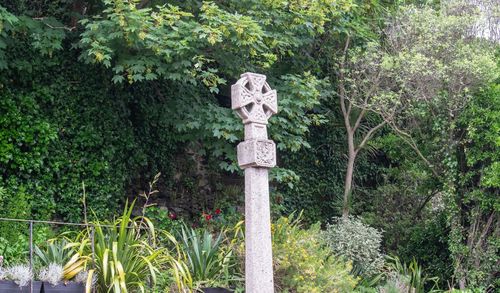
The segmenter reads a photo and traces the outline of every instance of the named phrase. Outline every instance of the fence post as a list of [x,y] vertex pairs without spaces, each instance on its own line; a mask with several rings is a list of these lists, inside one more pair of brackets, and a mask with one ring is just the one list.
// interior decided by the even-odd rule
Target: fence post
[[[92,266],[94,270],[94,274],[95,272],[96,267],[95,262],[95,246],[94,242],[95,236],[95,229],[94,225],[91,225],[91,232],[90,236],[91,240],[92,260]],[[91,282],[92,290],[92,292],[96,293],[96,289],[94,285],[93,287],[93,282]]]
[[29,242],[29,247],[30,261],[29,259],[30,264],[29,265],[31,273],[32,271],[32,276],[30,282],[30,293],[33,293],[33,283],[34,279],[33,268],[33,221],[30,220],[29,223],[29,238],[30,244]]

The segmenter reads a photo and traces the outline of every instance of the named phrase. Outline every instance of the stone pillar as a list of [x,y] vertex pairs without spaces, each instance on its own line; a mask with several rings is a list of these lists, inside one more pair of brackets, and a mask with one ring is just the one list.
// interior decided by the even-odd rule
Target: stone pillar
[[232,107],[242,119],[245,127],[245,140],[237,146],[238,158],[238,163],[245,173],[245,285],[247,293],[274,293],[272,253],[271,230],[269,194],[268,169],[275,166],[276,158],[276,148],[274,142],[267,137],[267,128],[268,118],[277,112],[277,92],[271,89],[267,82],[265,75],[250,73],[244,73],[238,81],[231,88]]

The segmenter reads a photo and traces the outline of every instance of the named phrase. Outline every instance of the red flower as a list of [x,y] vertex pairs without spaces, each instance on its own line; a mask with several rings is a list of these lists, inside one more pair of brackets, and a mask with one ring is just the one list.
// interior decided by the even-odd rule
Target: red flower
[[176,220],[177,219],[177,215],[175,213],[171,212],[169,214],[169,218],[172,220]]
[[219,214],[223,213],[222,212],[220,208],[218,208],[215,210],[215,214],[219,215]]
[[206,214],[205,217],[206,220],[209,221],[212,219],[212,215],[210,214]]

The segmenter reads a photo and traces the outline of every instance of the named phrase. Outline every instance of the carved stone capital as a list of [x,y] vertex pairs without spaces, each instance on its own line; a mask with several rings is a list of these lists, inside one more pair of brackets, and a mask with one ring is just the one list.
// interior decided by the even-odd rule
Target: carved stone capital
[[271,168],[276,165],[276,148],[275,144],[272,140],[262,139],[249,139],[251,140],[246,140],[238,144],[237,150],[238,162],[239,166],[243,169],[250,167],[256,167]]

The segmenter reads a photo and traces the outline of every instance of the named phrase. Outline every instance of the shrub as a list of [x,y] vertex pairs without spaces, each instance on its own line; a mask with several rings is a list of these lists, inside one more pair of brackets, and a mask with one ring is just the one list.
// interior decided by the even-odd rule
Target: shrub
[[4,268],[0,266],[0,280],[6,280],[8,276],[7,277],[7,272],[5,268],[4,270]]
[[16,240],[10,241],[0,236],[0,254],[3,258],[3,264],[8,265],[25,261],[27,254],[28,247],[29,243],[27,238],[24,234],[19,234]]
[[209,287],[238,288],[243,287],[242,282],[242,273],[239,269],[238,256],[241,240],[243,222],[239,222],[234,227],[228,228],[223,228],[222,231],[214,235],[207,229],[195,229],[184,226],[178,236],[179,242],[171,236],[170,243],[174,245],[177,252],[177,256],[172,252],[169,256],[168,264],[172,270],[174,280],[177,285],[177,290],[183,292],[193,290],[197,292],[200,288]]
[[155,206],[150,206],[145,211],[145,216],[153,222],[154,226],[159,230],[163,230],[171,232],[176,232],[181,230],[184,222],[179,217],[174,211],[170,211],[166,209]]
[[[452,289],[445,292],[454,293],[478,293],[491,292],[483,288],[470,288],[468,289],[461,290],[457,289]],[[494,291],[490,291],[492,292]]]
[[[408,264],[401,262],[398,257],[387,257],[388,261],[387,265],[389,274],[389,280],[393,283],[400,284],[400,286],[404,286],[410,290],[415,293],[436,292],[437,285],[439,278],[435,277],[431,277],[426,274],[423,269],[421,265],[414,259]],[[426,290],[425,286],[429,287]]]
[[46,267],[42,268],[38,274],[39,280],[50,284],[54,286],[58,285],[63,279],[63,267],[60,265],[55,263],[51,263]]
[[[2,166],[0,166],[0,206],[0,217],[5,218],[10,218],[25,219],[29,218],[32,207],[33,196],[28,193],[25,186],[20,184],[16,178],[11,177],[7,180],[3,180],[1,173]],[[18,242],[20,237],[27,235],[28,225],[23,223],[11,222],[6,222],[2,221],[0,224],[0,232],[1,238],[13,244]],[[0,154],[0,165],[2,165],[2,159]],[[2,135],[1,130],[0,132],[0,138]],[[20,241],[24,244],[26,241]]]
[[7,269],[6,274],[6,275],[8,279],[13,281],[18,285],[21,287],[27,286],[33,278],[33,273],[29,266],[27,265],[16,265]]
[[448,264],[452,262],[448,243],[449,233],[449,229],[447,223],[446,215],[442,214],[422,222],[415,224],[407,230],[408,236],[408,240],[400,244],[397,251],[402,260],[408,262],[415,258],[419,264],[425,267],[426,272],[431,275],[439,277],[441,287],[446,287],[448,279],[450,281],[453,271],[453,267]]
[[[81,271],[74,277],[73,281],[77,283],[86,284],[88,280],[89,276],[89,275],[88,271]],[[93,286],[94,286],[97,280],[95,275],[93,275],[93,277],[90,281],[92,285]]]
[[[155,230],[153,225],[146,217],[132,217],[131,214],[135,203],[130,204],[126,203],[123,215],[113,222],[102,222],[96,221],[92,224],[95,230],[94,237],[94,249],[92,257],[97,275],[96,287],[98,292],[144,292],[147,284],[150,280],[152,287],[156,282],[156,276],[159,271],[159,264],[162,260],[162,254],[165,249],[158,248],[148,242],[154,243],[155,239]],[[80,242],[91,242],[86,238],[91,236],[91,231],[86,230],[82,232]],[[87,284],[87,289],[92,281],[94,270],[90,270],[88,275]]]
[[350,274],[352,268],[350,263],[346,263],[332,255],[331,251],[326,246],[321,236],[319,225],[314,225],[308,229],[302,229],[300,225],[300,216],[296,219],[292,216],[280,218],[277,222],[272,225],[274,263],[275,277],[275,286],[277,292],[352,292],[357,282],[356,278]]
[[349,218],[335,218],[332,224],[328,225],[327,229],[324,233],[324,238],[334,254],[343,257],[348,260],[353,262],[353,272],[363,277],[368,278],[380,273],[384,264],[384,258],[381,252],[381,247],[382,235],[380,231],[365,224],[358,218],[349,216]]
[[62,234],[59,239],[51,239],[46,242],[46,247],[41,248],[35,244],[34,251],[37,257],[36,260],[42,266],[52,272],[56,270],[56,265],[62,268],[62,273],[61,280],[68,281],[72,279],[77,275],[85,270],[89,259],[88,257],[83,255],[89,240],[84,240],[80,242],[69,242],[70,239],[67,238],[67,233]]
[[192,274],[193,279],[199,281],[207,281],[215,278],[222,270],[226,263],[227,259],[224,255],[220,255],[220,249],[223,239],[223,234],[219,233],[215,238],[208,230],[199,231],[186,227],[182,229],[182,235],[181,239],[184,250],[188,259],[189,268]]
[[55,239],[50,239],[52,240],[47,241],[47,246],[45,249],[40,247],[37,245],[34,246],[34,251],[38,261],[39,261],[42,266],[48,267],[52,264],[64,265],[68,261],[69,261],[72,256],[73,251],[67,246],[68,244],[66,240],[64,239],[59,240]]

